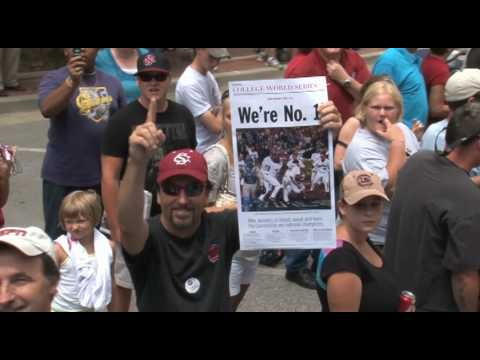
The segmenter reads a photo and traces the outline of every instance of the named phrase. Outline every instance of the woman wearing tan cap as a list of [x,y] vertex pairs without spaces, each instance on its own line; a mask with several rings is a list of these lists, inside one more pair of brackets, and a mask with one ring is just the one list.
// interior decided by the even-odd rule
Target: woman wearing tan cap
[[342,311],[351,312],[398,311],[400,303],[400,290],[392,273],[385,268],[383,259],[379,250],[375,248],[368,235],[379,223],[384,206],[384,202],[388,200],[379,177],[369,171],[355,170],[346,175],[340,187],[340,199],[338,205],[339,215],[342,221],[337,227],[337,249],[322,249],[319,259],[316,278],[317,282],[317,289],[321,303],[323,312],[337,312]]

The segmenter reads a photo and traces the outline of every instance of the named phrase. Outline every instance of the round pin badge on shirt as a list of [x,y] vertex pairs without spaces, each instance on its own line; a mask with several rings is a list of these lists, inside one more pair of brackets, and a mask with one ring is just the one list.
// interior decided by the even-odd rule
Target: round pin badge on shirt
[[193,278],[189,278],[185,283],[185,287],[186,291],[190,294],[194,294],[198,292],[199,290],[201,285],[199,280],[198,279],[191,277]]

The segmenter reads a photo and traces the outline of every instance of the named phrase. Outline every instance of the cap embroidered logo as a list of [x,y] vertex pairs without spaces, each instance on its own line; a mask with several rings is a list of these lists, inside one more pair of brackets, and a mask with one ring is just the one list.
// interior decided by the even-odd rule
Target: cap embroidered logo
[[145,57],[144,62],[145,66],[150,66],[156,62],[156,57],[154,55],[150,54]]
[[23,237],[27,235],[27,231],[21,229],[13,228],[7,228],[0,230],[0,236],[9,235],[13,234],[20,237],[20,236]]
[[365,175],[367,174],[358,176],[357,180],[357,184],[362,187],[365,187],[373,185],[373,183],[370,175]]
[[185,165],[189,163],[191,163],[191,156],[186,153],[180,153],[172,160],[174,161],[176,165]]

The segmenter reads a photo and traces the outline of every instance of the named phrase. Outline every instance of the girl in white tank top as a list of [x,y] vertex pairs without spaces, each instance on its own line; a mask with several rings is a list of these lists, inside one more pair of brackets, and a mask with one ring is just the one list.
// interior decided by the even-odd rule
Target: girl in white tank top
[[69,195],[63,200],[60,212],[60,223],[68,233],[55,240],[55,246],[57,258],[60,265],[60,281],[58,287],[58,292],[53,301],[51,309],[55,312],[82,312],[107,311],[107,307],[112,301],[112,280],[113,244],[94,227],[100,220],[102,212],[99,196],[93,191],[88,191],[77,191]]

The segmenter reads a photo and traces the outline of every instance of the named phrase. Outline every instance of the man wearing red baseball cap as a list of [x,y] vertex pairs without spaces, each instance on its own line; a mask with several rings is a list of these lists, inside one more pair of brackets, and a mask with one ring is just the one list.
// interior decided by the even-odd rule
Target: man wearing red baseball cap
[[129,159],[124,177],[120,186],[119,207],[119,220],[121,228],[121,242],[126,262],[131,274],[137,295],[138,311],[231,311],[228,281],[233,254],[239,249],[239,237],[236,210],[226,210],[222,212],[208,214],[204,211],[207,206],[210,187],[207,164],[203,156],[193,149],[180,149],[169,153],[160,161],[157,181],[159,188],[157,200],[161,207],[161,214],[146,221],[142,215],[144,197],[143,188],[147,164],[155,149],[161,146],[166,138],[163,132],[154,125],[156,102],[151,100],[146,122],[135,129],[129,140]]

